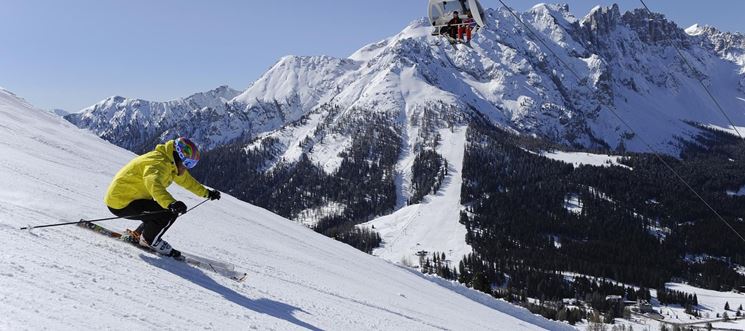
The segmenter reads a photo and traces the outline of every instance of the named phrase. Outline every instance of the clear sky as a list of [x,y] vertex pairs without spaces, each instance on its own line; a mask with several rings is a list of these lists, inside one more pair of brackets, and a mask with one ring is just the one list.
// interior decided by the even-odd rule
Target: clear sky
[[[0,85],[44,109],[60,108],[70,111],[77,111],[112,95],[160,101],[178,98],[226,84],[238,90],[244,89],[284,55],[327,55],[344,58],[363,46],[399,32],[411,21],[426,15],[426,0],[312,0],[274,0],[266,1],[244,0],[117,0],[0,0]],[[681,1],[645,0],[652,10],[663,13],[683,27],[698,23],[713,25],[723,30],[745,32],[745,0],[691,0]],[[583,17],[594,5],[618,2],[623,10],[640,7],[637,0],[564,0],[576,17]],[[513,8],[524,11],[539,1],[505,0]],[[485,8],[501,6],[497,0],[480,0]]]

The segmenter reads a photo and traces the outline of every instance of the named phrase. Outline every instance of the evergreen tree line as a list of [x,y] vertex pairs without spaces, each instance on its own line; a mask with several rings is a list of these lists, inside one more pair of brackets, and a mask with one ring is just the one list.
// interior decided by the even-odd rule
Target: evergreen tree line
[[431,257],[427,256],[426,257],[422,256],[421,272],[427,274],[433,274],[446,279],[453,280],[458,279],[458,274],[457,270],[454,265],[451,269],[450,265],[449,260],[447,260],[444,252],[432,252]]
[[698,305],[697,294],[691,294],[680,291],[672,290],[663,287],[657,289],[657,298],[661,304],[667,305],[671,305],[676,304],[682,306],[686,306],[690,305],[694,306]]
[[565,321],[571,325],[573,325],[587,318],[587,314],[583,309],[577,308],[570,308],[560,304],[558,307],[554,307],[543,304],[538,304],[527,302],[520,304],[534,314],[538,314],[548,319],[560,321]]
[[[733,270],[734,263],[742,263],[744,244],[682,184],[671,177],[670,171],[652,155],[627,153],[622,162],[630,168],[581,166],[577,167],[530,153],[519,146],[525,145],[515,137],[485,125],[474,124],[469,128],[467,148],[463,168],[462,204],[468,206],[460,220],[467,229],[466,242],[470,244],[483,264],[507,268],[511,281],[517,265],[525,265],[518,270],[538,269],[548,272],[569,271],[612,279],[651,288],[659,287],[675,276],[702,287],[723,290],[745,285],[745,278]],[[745,182],[745,149],[741,141],[715,132],[707,132],[681,154],[681,159],[662,156],[740,232],[745,234],[745,222],[735,220],[745,211],[744,198],[728,196],[725,192]],[[699,263],[685,260],[687,254],[705,254],[724,257]],[[577,196],[581,203],[581,212],[571,212],[564,206],[568,196]],[[486,276],[489,284],[500,284],[503,277],[500,272],[480,272],[481,277]],[[540,149],[540,143],[532,142],[533,149]],[[468,277],[468,273],[460,272],[460,277]],[[553,289],[543,293],[553,295]],[[523,288],[535,287],[526,283]]]
[[[572,323],[587,317],[588,312],[582,308],[569,309],[563,302],[564,299],[574,299],[588,304],[592,310],[598,312],[601,321],[612,322],[614,318],[622,317],[624,313],[624,306],[623,301],[651,300],[651,292],[646,288],[637,289],[601,279],[594,279],[584,276],[576,276],[570,277],[555,271],[547,271],[534,268],[515,260],[509,263],[490,264],[473,253],[465,256],[459,265],[457,276],[458,281],[469,287],[526,307],[533,312],[548,318]],[[622,301],[608,300],[608,296],[619,296]],[[490,283],[490,279],[501,279],[501,282]],[[538,299],[539,303],[530,302],[528,298]]]
[[374,248],[379,247],[382,240],[379,233],[365,228],[354,227],[349,230],[337,233],[333,238],[340,241],[348,244],[366,253],[371,254]]
[[412,197],[409,199],[408,204],[415,204],[421,202],[423,198],[427,195],[436,193],[440,188],[444,179],[448,172],[448,162],[440,154],[432,150],[423,150],[417,154],[412,166],[412,177],[411,181],[413,190]]

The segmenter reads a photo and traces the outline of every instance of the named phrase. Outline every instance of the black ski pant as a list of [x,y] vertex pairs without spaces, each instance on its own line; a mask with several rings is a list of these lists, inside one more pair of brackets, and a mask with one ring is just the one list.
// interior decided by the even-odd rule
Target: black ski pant
[[[143,223],[139,226],[137,230],[146,241],[151,244],[160,239],[163,235],[175,221],[178,216],[167,209],[162,208],[156,201],[143,199],[144,200],[134,200],[124,208],[120,209],[114,209],[109,207],[109,209],[114,215],[131,219],[141,220]],[[142,216],[130,217],[136,215],[147,214]]]

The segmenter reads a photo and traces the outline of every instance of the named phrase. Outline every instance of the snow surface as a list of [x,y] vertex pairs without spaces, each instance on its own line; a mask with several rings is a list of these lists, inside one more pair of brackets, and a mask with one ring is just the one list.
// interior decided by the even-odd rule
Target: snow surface
[[460,197],[462,182],[462,168],[466,139],[466,127],[457,127],[451,131],[447,129],[439,130],[442,137],[442,144],[437,150],[447,161],[449,166],[448,174],[444,180],[439,192],[426,196],[423,202],[404,207],[391,214],[377,218],[359,226],[373,228],[381,235],[383,242],[380,248],[374,249],[373,254],[395,263],[399,263],[403,261],[418,263],[418,258],[415,254],[419,251],[435,252],[444,252],[453,265],[457,265],[465,254],[472,253],[472,248],[464,241],[467,233],[464,225],[459,223],[459,214],[461,210]]
[[708,124],[704,126],[706,127],[715,130],[722,131],[736,136],[741,135],[745,135],[745,126],[738,126],[734,127],[730,125],[725,127],[711,124]]
[[[665,284],[666,289],[681,291],[690,294],[696,294],[699,305],[695,307],[701,314],[700,318],[693,317],[685,313],[685,308],[678,305],[662,306],[657,299],[657,291],[653,289],[649,290],[652,297],[651,303],[655,311],[664,317],[664,321],[668,329],[672,329],[672,325],[684,326],[686,325],[704,327],[707,322],[711,322],[716,327],[724,328],[728,330],[745,330],[745,320],[721,322],[722,318],[716,318],[717,314],[723,315],[725,304],[729,303],[730,311],[726,311],[730,319],[734,319],[737,311],[741,303],[745,308],[745,294],[732,291],[726,292],[703,289],[686,284],[669,282]],[[662,323],[648,315],[633,314],[631,320],[618,318],[615,321],[615,325],[621,325],[632,326],[634,330],[659,330]],[[592,276],[569,272],[562,272],[566,279],[572,281],[579,277],[586,277],[593,280],[609,282],[638,290],[638,286],[622,283],[612,279]],[[587,322],[576,325],[581,330],[589,330]],[[612,326],[606,325],[608,330]]]
[[745,196],[745,186],[741,186],[737,191],[727,190],[726,193],[729,196]]
[[[726,292],[710,290],[699,288],[685,284],[677,283],[667,283],[666,288],[673,290],[680,291],[692,294],[696,294],[700,308],[703,308],[703,311],[709,313],[714,316],[718,313],[725,313],[724,307],[727,302],[732,310],[736,310],[741,305],[745,306],[745,294],[730,291]],[[732,315],[734,311],[728,313]]]
[[704,29],[697,23],[695,24],[694,24],[684,30],[687,34],[692,36],[696,36],[700,35],[704,33]]
[[[732,321],[728,322],[721,322],[721,318],[717,318],[717,313],[721,316],[726,312],[730,319],[734,319],[738,308],[741,305],[745,306],[745,295],[741,293],[731,292],[724,292],[704,289],[680,283],[667,283],[666,288],[691,294],[696,294],[699,305],[696,307],[701,313],[701,318],[691,318],[691,316],[685,313],[685,308],[677,305],[667,306],[661,306],[654,298],[653,303],[654,309],[663,316],[665,322],[681,325],[689,323],[696,323],[696,325],[701,327],[705,326],[706,322],[711,321],[713,326],[727,329],[728,330],[745,330],[745,320]],[[660,330],[659,322],[651,319],[645,319],[644,325],[650,326],[650,330]],[[725,303],[729,303],[730,311],[724,311]],[[652,296],[656,298],[656,290],[650,290]]]
[[[158,258],[127,245],[74,226],[20,231],[21,226],[110,216],[101,200],[114,173],[134,155],[73,126],[56,116],[34,108],[11,94],[0,90],[0,182],[0,235],[4,243],[0,256],[0,330],[39,329],[226,329],[325,329],[348,330],[368,329],[403,330],[440,329],[474,330],[497,329],[571,329],[565,325],[552,322],[531,314],[525,310],[490,298],[453,283],[427,277],[356,250],[349,246],[322,236],[296,223],[226,195],[220,201],[210,202],[181,217],[164,237],[175,247],[239,265],[248,271],[247,282],[238,283],[166,258]],[[192,207],[201,200],[180,189],[173,189],[174,195]],[[105,226],[118,230],[136,226],[135,221],[106,221]]]
[[540,155],[551,159],[560,161],[571,164],[577,167],[581,165],[586,165],[602,167],[615,166],[619,166],[631,170],[632,168],[620,163],[621,156],[606,155],[581,152],[574,152],[552,151],[550,152],[541,152]]
[[301,211],[293,220],[302,224],[310,228],[314,227],[319,221],[325,217],[338,216],[343,215],[343,212],[347,205],[335,202],[330,202],[324,206],[313,208],[309,208]]
[[565,197],[564,202],[564,208],[570,212],[574,214],[580,215],[582,213],[583,209],[583,205],[579,198],[579,195],[575,194],[569,194]]

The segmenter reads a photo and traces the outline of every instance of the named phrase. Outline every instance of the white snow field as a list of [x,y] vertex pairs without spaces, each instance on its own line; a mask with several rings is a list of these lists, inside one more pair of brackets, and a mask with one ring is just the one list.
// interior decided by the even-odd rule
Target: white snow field
[[[180,218],[164,237],[175,247],[186,251],[236,264],[248,272],[247,281],[239,283],[167,258],[156,257],[131,246],[74,226],[68,226],[22,231],[18,227],[111,216],[102,201],[107,186],[116,171],[135,155],[73,126],[55,115],[34,108],[10,92],[0,90],[0,236],[4,245],[0,251],[0,330],[79,329],[205,329],[228,330],[247,329],[414,330],[435,329],[474,330],[571,329],[568,325],[556,323],[534,315],[525,310],[449,282],[424,276],[320,235],[301,225],[226,195],[221,200],[207,203]],[[171,189],[175,196],[193,206],[202,200],[181,189]],[[105,226],[118,230],[136,226],[135,221],[106,221]]]
[[599,154],[595,154],[584,152],[575,152],[553,151],[549,152],[545,151],[540,153],[541,156],[571,164],[576,167],[583,165],[587,165],[600,167],[619,166],[631,170],[631,168],[619,162],[623,156],[618,156]]
[[[735,316],[740,305],[745,306],[745,294],[737,292],[724,292],[704,289],[685,284],[671,282],[666,284],[666,288],[691,294],[696,294],[699,305],[695,308],[702,314],[699,318],[693,317],[685,313],[685,308],[678,305],[663,306],[658,303],[656,290],[650,290],[653,298],[652,302],[656,312],[663,316],[666,327],[671,331],[675,325],[682,327],[695,327],[695,329],[705,329],[707,323],[711,323],[713,327],[719,330],[745,330],[745,320]],[[663,323],[647,316],[634,315],[631,321],[622,319],[616,319],[616,324],[630,326],[635,330],[660,330]],[[723,321],[721,317],[726,312],[730,321]],[[730,311],[723,309],[728,302]],[[587,324],[578,326],[586,329]]]

